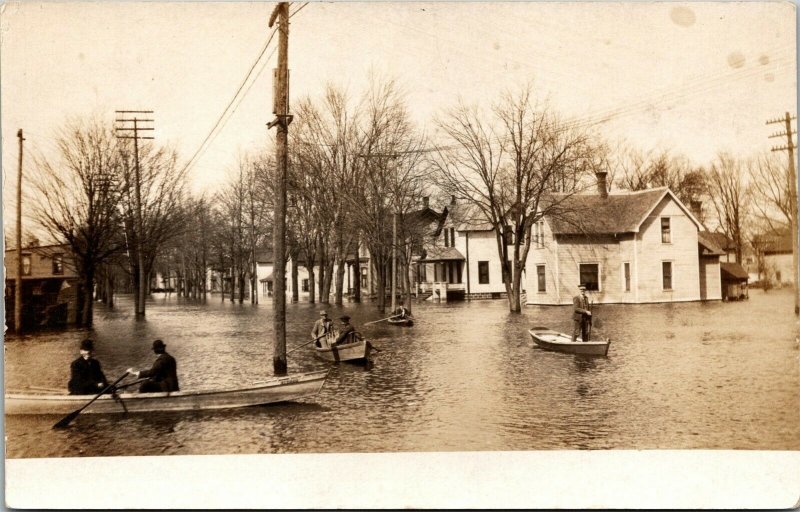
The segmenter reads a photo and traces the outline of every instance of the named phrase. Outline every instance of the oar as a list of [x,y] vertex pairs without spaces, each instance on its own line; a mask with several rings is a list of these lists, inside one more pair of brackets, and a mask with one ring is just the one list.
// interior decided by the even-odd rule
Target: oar
[[396,318],[397,318],[401,315],[392,315],[392,316],[378,320],[365,323],[364,326],[385,321]]
[[313,343],[327,336],[327,333],[326,333],[310,341],[297,346],[286,352],[287,355],[292,352],[311,343]]
[[52,428],[65,428],[85,409],[101,396],[107,391],[111,389],[128,376],[127,371],[123,376],[118,379],[113,383],[109,385],[105,388],[92,399],[82,407],[74,411],[57,422]]

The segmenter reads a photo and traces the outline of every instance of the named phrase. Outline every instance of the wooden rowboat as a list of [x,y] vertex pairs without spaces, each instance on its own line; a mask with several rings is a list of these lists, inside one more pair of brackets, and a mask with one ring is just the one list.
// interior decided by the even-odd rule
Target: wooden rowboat
[[335,346],[326,345],[321,347],[316,345],[314,346],[317,356],[327,361],[338,362],[342,361],[353,362],[364,362],[368,360],[372,346],[369,341],[363,339],[350,343]]
[[409,327],[414,325],[413,319],[411,318],[393,319],[391,318],[387,320],[390,325],[401,326],[405,326]]
[[577,341],[581,339],[579,338],[573,343],[571,336],[542,327],[542,328],[537,327],[528,331],[536,344],[543,349],[548,350],[576,354],[606,356],[608,352],[610,341],[587,341],[589,342]]
[[[292,400],[315,395],[320,391],[330,370],[319,371],[272,378],[266,381],[254,383],[247,387],[232,389],[145,393],[120,393],[115,397],[111,395],[103,395],[86,408],[82,413],[113,413],[132,412],[185,411],[238,408]],[[11,392],[5,395],[5,413],[13,415],[34,414],[54,414],[65,415],[78,409],[91,399],[92,395],[42,394],[20,393]]]

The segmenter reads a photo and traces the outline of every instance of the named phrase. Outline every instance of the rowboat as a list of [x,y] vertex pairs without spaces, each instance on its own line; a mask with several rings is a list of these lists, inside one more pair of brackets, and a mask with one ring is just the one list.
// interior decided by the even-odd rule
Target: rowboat
[[314,345],[317,356],[327,361],[338,362],[342,361],[353,362],[364,362],[368,360],[372,346],[368,340],[361,339],[354,342],[333,346],[326,344],[322,346]]
[[528,331],[535,343],[540,347],[547,350],[576,354],[605,356],[608,352],[610,341],[590,341],[584,342],[579,338],[573,343],[571,336],[551,330],[545,327],[537,327]]
[[[292,400],[315,395],[320,391],[330,370],[317,371],[273,378],[244,387],[231,389],[146,393],[120,393],[116,395],[103,395],[86,408],[82,413],[113,413],[132,412],[187,411],[238,408]],[[13,415],[38,414],[67,414],[80,408],[91,399],[91,395],[41,394],[11,392],[5,395],[5,413]]]
[[403,318],[393,319],[391,318],[387,320],[390,325],[401,326],[407,326],[409,327],[414,325],[413,319],[411,318]]

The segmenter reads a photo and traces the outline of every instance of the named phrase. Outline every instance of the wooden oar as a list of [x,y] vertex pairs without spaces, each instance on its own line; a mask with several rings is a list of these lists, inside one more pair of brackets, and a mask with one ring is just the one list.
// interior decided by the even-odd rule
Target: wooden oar
[[54,394],[63,394],[64,390],[62,389],[46,387],[36,386],[29,386],[25,389],[40,391],[45,391],[50,392]]
[[310,341],[297,346],[286,352],[287,355],[292,352],[311,343],[313,343],[327,336],[328,334],[326,333]]
[[400,317],[400,315],[392,315],[392,316],[378,320],[365,323],[364,326],[385,321],[396,318]]
[[109,385],[105,388],[81,408],[74,411],[57,422],[52,428],[65,428],[85,409],[106,392],[114,387],[125,378],[128,376],[127,370],[124,375],[118,379],[113,383]]

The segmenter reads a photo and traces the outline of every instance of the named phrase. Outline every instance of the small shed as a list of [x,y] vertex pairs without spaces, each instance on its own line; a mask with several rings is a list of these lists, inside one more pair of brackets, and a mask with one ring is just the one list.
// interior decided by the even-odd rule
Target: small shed
[[720,266],[722,282],[722,296],[723,300],[743,300],[749,298],[748,293],[748,273],[739,263],[721,262]]

